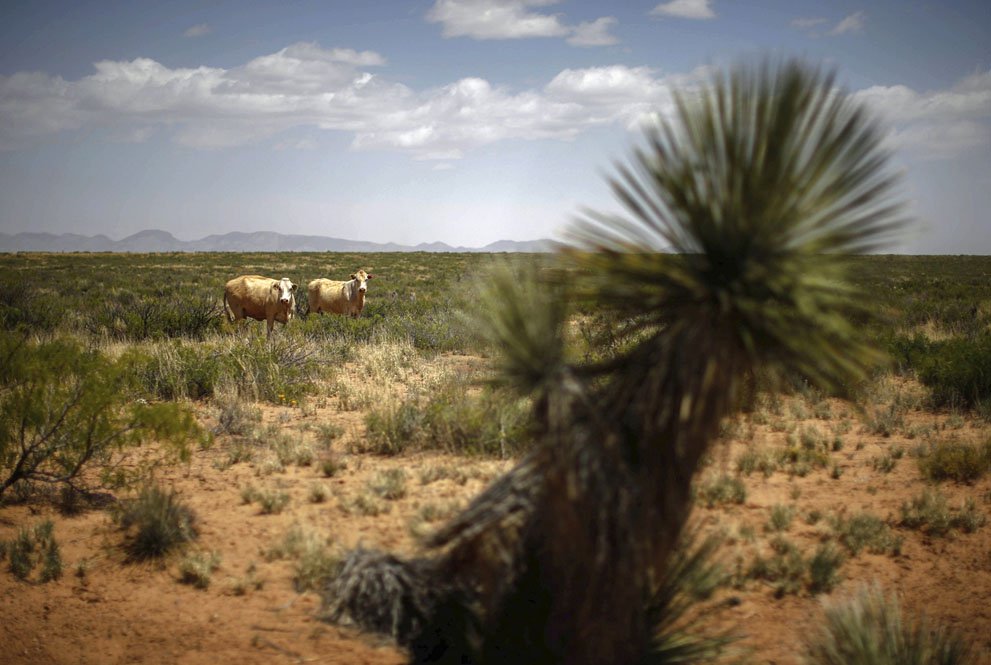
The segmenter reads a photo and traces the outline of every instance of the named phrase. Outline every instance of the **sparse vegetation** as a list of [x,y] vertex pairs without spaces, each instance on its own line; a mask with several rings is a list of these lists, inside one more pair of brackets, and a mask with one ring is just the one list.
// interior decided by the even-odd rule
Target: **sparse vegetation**
[[180,583],[191,585],[199,589],[206,589],[210,585],[212,574],[220,565],[220,555],[215,552],[191,552],[183,557],[178,566]]
[[890,665],[964,665],[972,662],[969,645],[954,633],[938,626],[932,626],[923,618],[904,621],[897,596],[886,597],[878,587],[865,587],[854,597],[846,601],[830,604],[825,611],[825,622],[819,634],[808,641],[804,661],[809,665],[849,665],[853,664]]
[[919,456],[919,466],[923,475],[933,481],[953,480],[959,482],[973,482],[991,470],[991,437],[980,444],[975,444],[956,441],[941,441],[932,445]]
[[156,485],[148,485],[141,490],[136,498],[124,501],[114,515],[115,520],[121,530],[125,531],[125,549],[133,559],[142,559],[161,557],[189,542],[197,538],[196,521],[193,511],[180,501],[176,492],[164,489]]
[[858,513],[848,518],[840,516],[834,516],[829,521],[831,526],[839,541],[855,556],[865,549],[873,553],[886,554],[899,554],[901,550],[902,539],[894,534],[889,526],[880,518],[869,513]]
[[726,503],[741,504],[746,500],[746,489],[744,483],[737,477],[724,474],[700,483],[697,492],[698,499],[710,508]]
[[901,506],[901,522],[903,526],[914,529],[924,529],[927,534],[934,536],[946,536],[954,527],[969,534],[976,530],[986,522],[986,516],[979,512],[972,498],[967,499],[959,511],[951,511],[945,498],[940,492],[927,489]]
[[369,483],[369,490],[381,498],[392,501],[404,498],[407,493],[406,478],[406,474],[401,468],[385,469],[377,473]]
[[768,531],[775,532],[782,532],[788,530],[795,513],[794,506],[787,506],[780,504],[775,504],[771,509],[767,527]]
[[63,564],[59,545],[54,536],[54,525],[52,521],[47,520],[37,524],[32,528],[23,527],[18,530],[16,536],[9,541],[0,541],[0,559],[7,558],[9,571],[18,579],[27,580],[34,569],[40,566],[38,582],[43,583],[58,579],[63,575]]
[[[0,497],[17,484],[68,485],[77,489],[91,487],[121,487],[138,481],[134,473],[127,473],[122,462],[127,453],[146,441],[159,440],[172,459],[187,459],[201,431],[192,413],[180,403],[150,404],[137,398],[132,364],[128,359],[112,360],[73,341],[65,339],[38,342],[0,330]],[[85,474],[92,467],[96,467],[97,474]]]

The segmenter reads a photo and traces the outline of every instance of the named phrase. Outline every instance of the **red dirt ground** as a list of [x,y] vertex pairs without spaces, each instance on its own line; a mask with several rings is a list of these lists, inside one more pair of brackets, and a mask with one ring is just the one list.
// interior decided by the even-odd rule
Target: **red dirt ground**
[[[406,662],[404,655],[386,640],[318,621],[319,596],[292,590],[293,562],[264,556],[295,524],[329,537],[336,551],[360,544],[410,554],[417,548],[409,525],[426,505],[445,510],[464,503],[512,463],[423,452],[390,458],[345,452],[364,436],[361,413],[339,411],[332,401],[317,408],[263,407],[265,424],[303,438],[315,424],[338,423],[345,432],[332,446],[348,467],[331,478],[324,478],[318,463],[269,473],[263,459],[226,465],[234,440],[220,435],[211,449],[197,452],[189,464],[167,469],[158,476],[163,485],[174,488],[197,515],[201,533],[193,549],[219,553],[221,563],[204,591],[179,582],[177,554],[159,563],[127,563],[120,547],[122,538],[105,511],[94,509],[77,516],[62,516],[45,504],[0,506],[0,540],[11,540],[19,528],[52,518],[66,570],[61,579],[47,583],[17,581],[3,562],[0,576],[0,659],[9,665],[150,663],[200,665],[220,663],[345,663],[381,665]],[[991,523],[972,533],[933,538],[920,531],[894,527],[904,541],[898,557],[863,553],[846,561],[841,570],[843,581],[831,593],[813,597],[806,592],[775,599],[769,586],[755,581],[721,593],[735,602],[724,604],[716,615],[718,626],[735,626],[754,662],[788,665],[800,662],[802,642],[821,625],[822,601],[847,597],[867,581],[899,593],[904,609],[953,627],[974,643],[979,663],[991,663]],[[811,526],[801,517],[816,509],[824,515],[868,511],[896,524],[901,505],[925,489],[915,458],[906,453],[888,474],[872,468],[871,460],[900,446],[908,451],[921,440],[912,432],[925,431],[930,438],[983,441],[991,434],[986,422],[913,410],[894,436],[869,434],[850,406],[831,400],[831,417],[817,420],[800,413],[781,416],[778,420],[828,431],[843,419],[852,423],[833,459],[844,473],[833,480],[830,466],[793,479],[779,470],[767,479],[757,473],[745,478],[748,496],[743,504],[698,509],[696,516],[704,525],[729,531],[724,551],[728,561],[767,549],[767,519],[774,504],[794,505],[797,511],[786,536],[807,553],[824,537],[825,519]],[[733,472],[735,458],[747,446],[774,446],[787,436],[773,416],[767,424],[753,425],[752,434],[720,442],[705,473]],[[373,516],[348,508],[356,497],[368,495],[368,482],[383,469],[404,469],[408,494],[397,501],[378,500],[386,512]],[[971,485],[943,483],[938,486],[953,508],[970,496],[984,515],[990,513],[991,477]],[[241,489],[250,485],[262,490],[281,490],[291,495],[288,507],[279,514],[262,514],[258,503],[244,503]],[[311,485],[320,482],[331,491],[327,501],[315,504],[309,497]],[[198,406],[204,424],[212,427],[216,420],[209,406]],[[424,484],[422,473],[440,469],[442,478]],[[244,582],[258,579],[260,589]]]

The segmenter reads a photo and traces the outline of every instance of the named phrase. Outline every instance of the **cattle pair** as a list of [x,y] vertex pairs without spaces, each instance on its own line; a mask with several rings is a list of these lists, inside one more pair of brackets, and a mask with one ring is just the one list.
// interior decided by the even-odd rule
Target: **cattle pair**
[[[267,334],[270,338],[275,321],[285,324],[294,317],[296,284],[288,278],[278,280],[255,275],[246,275],[229,280],[225,285],[224,298],[224,308],[230,323],[249,318],[267,322]],[[325,312],[359,317],[363,309],[367,283],[374,276],[358,269],[347,281],[336,281],[320,278],[310,281],[307,290],[309,311],[321,314]]]

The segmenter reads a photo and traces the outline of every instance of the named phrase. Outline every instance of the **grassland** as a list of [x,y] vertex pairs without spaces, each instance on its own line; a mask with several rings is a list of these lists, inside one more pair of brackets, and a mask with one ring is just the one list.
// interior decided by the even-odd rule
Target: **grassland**
[[[6,349],[33,359],[24,371],[42,379],[38,394],[57,396],[64,385],[97,386],[83,371],[102,377],[106,409],[167,405],[195,418],[184,445],[169,444],[179,432],[149,421],[148,435],[87,456],[70,484],[42,476],[13,483],[0,497],[2,643],[19,645],[8,662],[213,662],[229,657],[245,661],[403,662],[389,645],[317,621],[320,590],[342,549],[361,544],[414,553],[419,537],[453,514],[528,447],[529,404],[485,384],[489,353],[464,316],[474,305],[474,283],[496,257],[472,254],[21,254],[0,256],[0,330]],[[697,480],[695,523],[724,539],[720,551],[726,582],[710,601],[713,625],[737,627],[756,662],[795,663],[804,639],[823,621],[819,600],[840,598],[873,581],[901,595],[903,607],[950,625],[973,642],[979,662],[991,662],[991,530],[985,525],[991,498],[991,257],[873,257],[852,258],[855,280],[883,316],[860,323],[893,360],[847,400],[806,390],[800,383],[784,393],[759,392],[752,408],[728,422]],[[238,332],[221,313],[222,284],[239,273],[289,277],[302,286],[315,277],[343,279],[359,266],[374,274],[362,319],[308,315],[301,296],[296,318],[265,341],[261,322]],[[138,518],[121,518],[150,487],[167,487],[168,509],[182,518],[175,544],[150,560],[132,554],[143,533]],[[588,358],[611,330],[593,310],[575,313],[572,354]],[[50,364],[47,349],[57,342],[106,361],[106,365]],[[23,412],[5,400],[5,433]],[[0,474],[10,477],[12,440],[7,438]],[[152,550],[177,533],[153,533]]]

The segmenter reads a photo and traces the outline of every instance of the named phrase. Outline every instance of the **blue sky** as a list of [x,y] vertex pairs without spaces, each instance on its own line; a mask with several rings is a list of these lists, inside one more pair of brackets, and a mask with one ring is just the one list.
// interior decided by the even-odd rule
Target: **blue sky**
[[915,223],[895,252],[991,254],[991,6],[987,2],[674,0],[667,2],[584,2],[572,0],[453,0],[338,2],[58,2],[7,0],[0,11],[0,231],[99,232],[114,238],[157,227],[189,241],[212,233],[265,230],[409,244],[434,241],[476,247],[501,239],[554,238],[581,208],[615,209],[606,181],[614,162],[627,158],[645,118],[670,110],[671,90],[699,85],[711,69],[768,56],[795,56],[836,68],[843,86],[883,118]]

